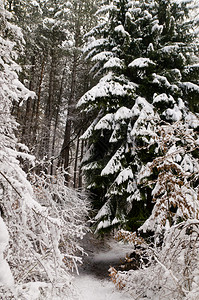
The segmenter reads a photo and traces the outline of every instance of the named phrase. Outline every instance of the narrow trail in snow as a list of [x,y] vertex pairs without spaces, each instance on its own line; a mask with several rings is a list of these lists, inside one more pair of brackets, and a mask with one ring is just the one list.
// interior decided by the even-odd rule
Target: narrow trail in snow
[[82,242],[82,245],[88,255],[83,257],[83,265],[79,269],[80,275],[76,277],[75,284],[79,291],[79,300],[125,300],[132,299],[130,296],[121,291],[117,291],[114,285],[111,281],[108,270],[111,266],[116,267],[120,265],[121,261],[127,253],[130,253],[131,247],[127,245],[123,245],[118,243],[110,236],[103,239],[97,239],[90,233],[86,235],[86,236]]
[[[111,251],[111,247],[109,243],[110,241],[114,241],[112,237],[108,237],[103,239],[99,239],[95,238],[92,234],[88,234],[85,238],[82,245],[88,255],[83,258],[83,264],[80,268],[80,273],[86,275],[92,276],[98,279],[103,280],[110,280],[109,275],[108,268],[109,270],[110,266],[114,267],[117,267],[120,263],[120,259],[119,257],[114,255],[112,257],[110,251]],[[122,258],[122,253],[121,256]]]

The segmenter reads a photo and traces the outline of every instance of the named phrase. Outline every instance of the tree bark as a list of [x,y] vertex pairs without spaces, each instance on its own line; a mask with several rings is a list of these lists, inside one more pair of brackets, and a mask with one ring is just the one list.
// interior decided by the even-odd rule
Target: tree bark
[[[80,163],[79,169],[79,179],[78,188],[82,188],[83,183],[82,176],[82,168]],[[84,152],[84,142],[82,139],[81,148],[80,162],[82,161]]]
[[[29,98],[26,102],[26,109],[24,117],[22,133],[21,139],[23,143],[25,143],[28,147],[30,143],[31,125],[32,127],[31,118],[32,112],[33,114],[32,107],[33,99]],[[32,90],[33,88],[33,81],[35,69],[35,58],[34,55],[31,59],[31,65],[32,63],[31,72],[31,78],[29,84],[29,90]]]
[[77,57],[76,53],[74,53],[73,64],[72,72],[71,85],[69,98],[68,103],[68,110],[66,123],[65,127],[64,140],[61,151],[60,156],[62,166],[63,164],[64,170],[68,173],[65,175],[66,183],[69,184],[70,179],[69,173],[69,169],[70,149],[71,140],[72,122],[72,118],[74,110],[75,100],[74,98],[76,86],[76,82],[77,64]]
[[53,104],[54,98],[54,86],[55,74],[55,70],[56,60],[54,51],[52,48],[51,55],[51,62],[49,78],[48,91],[48,95],[45,107],[44,116],[44,120],[42,134],[41,138],[42,138],[40,145],[39,155],[41,158],[45,157],[47,161],[49,159],[51,154],[50,147],[51,124],[52,122],[54,103]]
[[78,167],[78,160],[79,152],[80,136],[78,136],[76,147],[75,161],[74,168],[74,174],[73,183],[73,187],[76,188],[77,186],[77,177],[78,173],[77,175],[78,170],[77,165]]
[[[56,110],[55,121],[53,133],[52,146],[52,156],[56,155],[55,154],[55,146],[57,130],[59,118],[60,109],[62,101],[62,97],[64,88],[64,83],[66,68],[66,63],[65,63],[63,72],[61,82],[59,93],[59,96],[57,105]],[[51,167],[51,175],[53,175],[54,160],[53,162],[52,160]]]

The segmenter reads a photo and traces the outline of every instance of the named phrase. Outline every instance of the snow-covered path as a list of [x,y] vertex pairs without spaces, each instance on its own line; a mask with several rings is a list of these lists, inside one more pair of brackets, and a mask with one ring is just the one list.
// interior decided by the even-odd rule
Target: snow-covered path
[[81,300],[126,300],[130,299],[133,300],[128,295],[116,290],[112,282],[111,281],[101,280],[94,278],[95,277],[84,275],[86,276],[78,276],[80,277],[76,279],[76,285],[78,290],[79,298]]
[[100,242],[90,238],[84,242],[84,247],[87,252],[90,255],[84,259],[84,264],[80,270],[80,275],[76,277],[75,281],[75,285],[78,291],[79,296],[79,300],[125,300],[132,299],[131,297],[121,291],[116,290],[115,286],[111,281],[108,275],[108,270],[110,266],[115,266],[120,263],[120,259],[124,258],[126,254],[130,252],[130,247],[125,245],[120,244],[113,240],[114,239],[109,239],[107,243]]

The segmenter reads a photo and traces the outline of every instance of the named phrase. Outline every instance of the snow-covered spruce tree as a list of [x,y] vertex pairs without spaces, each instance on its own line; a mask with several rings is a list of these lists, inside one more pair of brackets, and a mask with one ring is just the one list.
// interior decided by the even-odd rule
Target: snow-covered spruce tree
[[[88,114],[92,116],[93,122],[84,134],[82,138],[88,140],[88,151],[84,160],[85,165],[84,169],[87,177],[88,187],[94,195],[94,208],[100,210],[103,206],[103,211],[101,215],[104,220],[103,224],[99,225],[102,228],[108,227],[113,223],[117,223],[124,213],[121,212],[122,205],[117,199],[111,204],[107,195],[107,191],[114,181],[115,177],[115,173],[121,169],[121,159],[126,160],[124,152],[128,151],[125,146],[126,142],[126,136],[119,131],[124,130],[124,133],[130,117],[130,110],[134,96],[136,85],[130,81],[127,75],[128,65],[132,59],[128,59],[131,55],[130,50],[131,39],[129,31],[128,1],[111,1],[110,4],[104,4],[98,12],[100,19],[100,24],[88,34],[89,42],[86,48],[87,58],[94,61],[93,72],[97,78],[101,78],[97,84],[80,99],[79,106],[84,107],[84,111]],[[102,172],[111,159],[116,163],[107,177],[102,174]]]
[[196,83],[191,82],[192,71],[198,68],[196,52],[197,52],[196,35],[193,29],[197,24],[197,19],[191,19],[190,15],[195,1],[141,1],[111,1],[100,9],[99,14],[103,14],[102,22],[90,32],[88,45],[86,49],[87,57],[96,63],[93,68],[94,75],[101,78],[97,84],[81,98],[79,104],[86,113],[93,117],[93,122],[81,138],[87,140],[88,151],[84,161],[88,187],[94,195],[94,206],[98,211],[96,218],[98,230],[111,227],[116,224],[124,223],[132,229],[138,228],[149,216],[153,207],[151,186],[146,184],[144,186],[139,184],[138,175],[144,165],[160,154],[154,138],[157,126],[163,122],[171,123],[189,118],[189,100],[198,95],[199,89]]
[[64,174],[59,172],[56,178],[37,178],[31,184],[21,166],[22,162],[28,160],[33,163],[34,158],[28,154],[28,148],[18,142],[14,134],[17,129],[17,124],[11,113],[13,99],[17,102],[35,96],[18,79],[19,66],[16,62],[18,46],[22,48],[23,39],[20,28],[10,22],[12,15],[5,10],[0,0],[0,46],[1,50],[0,59],[0,155],[0,240],[0,294],[2,299],[70,299],[74,291],[71,285],[71,276],[69,272],[76,264],[79,259],[76,255],[81,249],[76,241],[83,236],[85,228],[84,217],[87,210],[87,203],[81,195],[68,189],[64,185]]
[[[187,70],[192,68],[190,64],[194,63],[193,69],[198,67],[195,64],[197,60],[195,54],[198,47],[196,43],[197,42],[193,28],[198,25],[193,19],[189,19],[191,10],[194,6],[194,0],[189,3],[182,1],[155,1],[155,6],[150,5],[149,11],[153,17],[151,24],[150,30],[153,40],[146,51],[148,59],[155,64],[151,73],[146,70],[139,74],[138,64],[143,64],[144,59],[135,59],[130,65],[134,72],[138,71],[137,78],[141,77],[139,88],[142,94],[151,104],[151,108],[156,113],[150,116],[151,120],[142,115],[142,110],[133,126],[133,129],[130,134],[133,144],[133,148],[143,163],[142,167],[138,170],[137,179],[140,195],[148,204],[148,200],[153,203],[154,192],[152,187],[149,182],[158,176],[160,185],[163,184],[164,172],[166,181],[161,187],[159,192],[164,194],[164,202],[167,191],[167,199],[176,192],[177,202],[173,203],[174,211],[184,207],[184,212],[181,211],[181,219],[185,218],[194,217],[197,209],[191,213],[185,213],[187,206],[191,205],[187,197],[189,198],[185,191],[188,187],[186,175],[183,172],[177,176],[181,167],[170,165],[170,175],[168,168],[154,168],[150,174],[144,184],[140,184],[140,171],[147,172],[147,166],[151,164],[155,157],[162,165],[171,163],[170,152],[175,151],[170,149],[171,145],[165,145],[160,150],[160,146],[163,142],[160,137],[167,139],[168,142],[171,137],[174,144],[176,144],[176,149],[181,146],[181,160],[178,161],[179,165],[187,158],[186,153],[188,149],[192,149],[192,142],[197,148],[197,137],[198,123],[197,116],[189,111],[189,101],[193,95],[197,98],[198,92],[198,85],[186,81],[190,76],[185,77],[184,74]],[[173,208],[171,202],[167,208],[163,224],[166,225],[166,219],[169,219],[169,210]],[[190,150],[189,158],[194,161],[198,158],[195,152]],[[194,176],[195,168],[190,168],[190,178]],[[194,206],[195,198],[194,193],[190,192],[192,194],[190,202],[193,201],[192,205]],[[155,219],[161,213],[158,206],[155,215]],[[184,196],[178,198],[179,189]],[[164,153],[169,152],[168,161]],[[179,220],[179,216],[175,216],[175,221]],[[178,181],[178,189],[174,190]],[[172,218],[168,221],[173,224]],[[182,139],[181,145],[178,141]],[[152,4],[149,0],[147,4]],[[190,60],[190,51],[192,55]],[[188,138],[189,134],[193,136]],[[169,137],[169,132],[172,133]]]

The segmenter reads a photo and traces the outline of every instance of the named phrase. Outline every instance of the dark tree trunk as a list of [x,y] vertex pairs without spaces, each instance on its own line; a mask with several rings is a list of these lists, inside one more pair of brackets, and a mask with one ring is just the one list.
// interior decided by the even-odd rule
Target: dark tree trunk
[[52,51],[51,56],[51,62],[49,78],[48,91],[47,102],[46,100],[44,115],[44,119],[43,128],[41,136],[42,140],[41,139],[39,154],[40,158],[41,158],[45,157],[47,161],[50,158],[51,154],[50,146],[51,128],[52,121],[54,108],[54,96],[55,98],[54,92],[55,72],[56,61],[53,49]]
[[78,168],[77,169],[78,165],[79,152],[80,136],[78,136],[76,147],[75,161],[74,168],[74,174],[73,183],[73,187],[76,188],[77,186],[77,182]]
[[[21,139],[23,143],[25,143],[28,147],[30,144],[30,137],[32,124],[31,119],[31,117],[33,113],[33,99],[29,98],[26,102],[26,109],[23,122],[23,126]],[[34,55],[31,59],[32,66],[31,69],[31,73],[30,77],[31,77],[29,84],[29,90],[33,90],[33,84],[35,69],[35,57]]]
[[[79,170],[79,182],[78,187],[81,188],[82,188],[83,183],[82,178],[82,168],[80,163]],[[81,147],[80,162],[82,161],[84,152],[84,142],[82,139]]]
[[[65,127],[64,140],[61,151],[60,156],[61,164],[63,165],[65,172],[69,172],[70,149],[71,139],[72,125],[72,121],[75,103],[75,98],[74,100],[75,95],[76,83],[77,63],[77,56],[74,52],[73,64],[70,93],[68,103],[68,110],[66,123]],[[70,178],[69,174],[66,174],[65,179],[66,179],[66,183],[69,184]]]
[[[55,146],[57,131],[58,123],[59,119],[59,115],[62,101],[62,97],[64,88],[64,83],[66,68],[66,64],[65,64],[62,76],[60,89],[59,94],[59,96],[56,109],[55,121],[53,133],[52,146],[52,156],[56,155],[55,154]],[[53,173],[54,161],[52,161],[51,166],[51,176]]]

